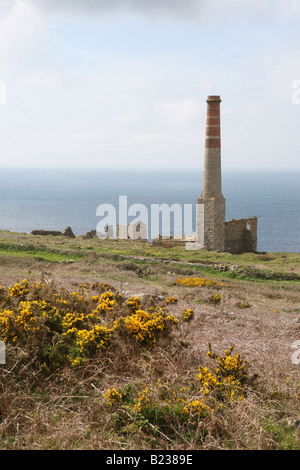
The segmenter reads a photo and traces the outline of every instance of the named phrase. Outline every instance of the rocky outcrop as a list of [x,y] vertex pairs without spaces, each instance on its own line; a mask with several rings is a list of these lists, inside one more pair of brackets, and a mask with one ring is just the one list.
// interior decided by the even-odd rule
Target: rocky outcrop
[[75,236],[71,228],[72,227],[67,227],[64,232],[63,235],[66,237],[71,238],[75,238]]
[[83,237],[83,239],[91,239],[96,237],[97,235],[97,234],[96,230],[91,230],[91,231],[86,233]]
[[33,235],[40,235],[45,236],[49,235],[54,236],[62,236],[63,234],[63,233],[59,231],[45,230],[34,230],[30,233]]

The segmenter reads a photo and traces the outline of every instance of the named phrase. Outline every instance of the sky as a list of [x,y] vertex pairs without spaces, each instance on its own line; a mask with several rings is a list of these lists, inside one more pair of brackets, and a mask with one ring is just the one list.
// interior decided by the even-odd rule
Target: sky
[[300,116],[300,0],[4,0],[0,1],[0,167],[23,168],[197,168],[203,166],[206,106],[207,95],[221,95],[222,164],[224,169],[251,170],[300,170],[299,132]]

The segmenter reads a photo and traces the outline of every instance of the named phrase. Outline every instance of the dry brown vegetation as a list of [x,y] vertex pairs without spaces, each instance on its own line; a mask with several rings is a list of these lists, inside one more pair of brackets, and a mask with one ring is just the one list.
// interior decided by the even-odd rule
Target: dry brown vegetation
[[[299,365],[292,363],[293,343],[300,339],[300,283],[296,280],[253,280],[191,264],[188,258],[195,255],[174,250],[154,252],[150,244],[127,242],[117,243],[83,239],[66,240],[61,237],[35,237],[5,232],[1,234],[3,246],[0,255],[2,296],[0,300],[2,313],[6,308],[17,311],[20,301],[32,301],[40,297],[49,300],[54,291],[67,300],[72,292],[86,292],[86,297],[102,294],[92,289],[93,283],[107,283],[114,289],[115,303],[111,320],[107,310],[103,323],[105,327],[112,326],[110,322],[131,315],[126,301],[131,296],[140,298],[142,310],[151,313],[159,307],[164,313],[164,319],[171,314],[178,321],[159,333],[153,347],[139,341],[124,328],[116,329],[108,346],[84,353],[84,362],[75,367],[66,359],[51,365],[51,356],[41,359],[41,347],[49,340],[54,348],[60,332],[46,333],[43,317],[39,318],[39,333],[23,335],[19,340],[7,342],[7,362],[0,366],[0,423],[1,449],[287,449],[300,449],[299,406]],[[244,255],[230,259],[229,255],[201,253],[202,261],[206,257],[213,263],[228,263],[264,270],[273,262],[272,269],[283,273],[298,272],[300,255],[290,254]],[[218,360],[207,356],[209,342],[219,358],[226,357],[225,351],[234,346],[231,356],[234,360],[236,354],[249,365],[244,379],[237,377],[234,385],[228,385],[225,373],[217,378],[220,385],[211,385],[207,394],[197,376],[201,367],[206,368],[217,377]],[[31,287],[23,298],[12,297],[7,305],[8,289],[24,279],[46,286],[34,297]],[[192,287],[176,284],[176,279],[188,277],[207,279],[215,282]],[[88,300],[75,310],[78,314],[93,312],[92,301]],[[109,401],[109,390],[115,390],[122,398]],[[193,312],[189,321],[183,321],[182,314],[187,309]],[[166,302],[166,298],[177,298],[176,302]],[[222,295],[220,300],[211,301],[216,296]],[[160,258],[165,262],[152,262]]]

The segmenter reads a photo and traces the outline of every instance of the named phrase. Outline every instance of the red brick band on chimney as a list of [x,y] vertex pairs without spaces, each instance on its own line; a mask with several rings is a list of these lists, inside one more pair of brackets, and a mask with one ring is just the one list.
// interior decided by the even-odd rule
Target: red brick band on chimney
[[205,148],[221,148],[220,125],[220,104],[221,100],[219,96],[209,96],[207,99],[207,110],[206,129]]

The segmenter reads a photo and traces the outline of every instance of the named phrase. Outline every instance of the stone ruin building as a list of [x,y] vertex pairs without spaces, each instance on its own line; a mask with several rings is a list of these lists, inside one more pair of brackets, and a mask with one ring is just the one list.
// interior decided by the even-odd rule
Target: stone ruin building
[[225,252],[237,253],[246,252],[256,252],[257,248],[257,217],[253,217],[244,219],[225,221],[225,200],[222,193],[221,168],[221,143],[220,120],[220,105],[221,101],[220,96],[208,96],[207,101],[207,107],[206,130],[202,192],[198,200],[197,213],[197,218],[196,241],[193,249],[204,249]]

